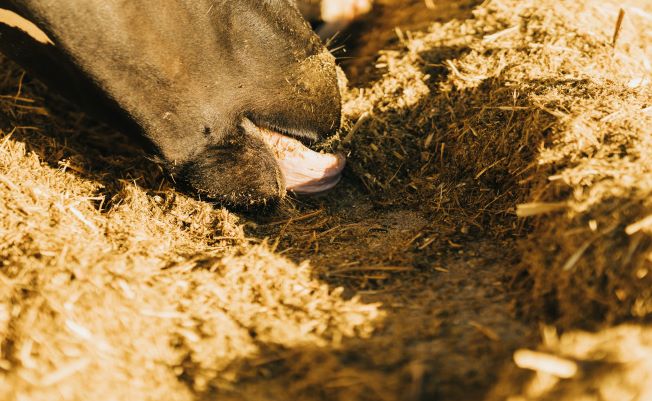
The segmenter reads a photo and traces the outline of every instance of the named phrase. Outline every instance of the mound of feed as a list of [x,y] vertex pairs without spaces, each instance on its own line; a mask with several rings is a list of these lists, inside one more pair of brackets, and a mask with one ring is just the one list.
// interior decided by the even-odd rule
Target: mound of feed
[[47,111],[44,104],[56,109],[64,103],[44,92],[38,83],[23,83],[23,74],[3,60],[1,111],[3,128],[0,145],[0,400],[104,399],[192,400],[204,388],[230,388],[245,361],[258,359],[263,348],[338,345],[346,336],[367,337],[382,314],[378,306],[340,297],[342,292],[312,278],[310,265],[291,262],[260,241],[246,238],[239,218],[227,211],[177,193],[162,178],[159,171],[124,137],[97,125],[71,110]]
[[[645,317],[650,311],[649,239],[650,159],[651,78],[650,7],[646,2],[629,2],[616,42],[612,47],[619,7],[612,2],[491,1],[473,11],[474,19],[434,25],[426,32],[402,34],[396,50],[382,52],[376,64],[383,77],[368,87],[350,90],[345,109],[356,125],[344,140],[350,149],[352,170],[374,195],[405,204],[416,202],[433,213],[433,220],[452,215],[448,222],[456,227],[472,226],[486,234],[519,234],[524,220],[531,233],[521,242],[526,285],[532,285],[533,307],[539,315],[564,324],[613,322],[626,317]],[[515,221],[515,215],[528,219]]]
[[[382,48],[371,69],[355,62],[353,86],[344,94],[345,129],[331,146],[347,153],[349,166],[343,186],[320,200],[292,200],[268,220],[238,215],[180,194],[129,140],[79,114],[4,60],[0,85],[0,399],[93,399],[110,391],[116,399],[231,399],[382,400],[482,398],[502,365],[543,320],[560,326],[596,328],[626,319],[646,319],[650,310],[650,193],[651,53],[652,9],[642,0],[616,4],[610,1],[495,0],[482,3],[468,16],[469,1],[441,3],[442,9],[464,8],[463,19],[434,23],[416,32],[393,27],[401,17],[421,7],[416,0],[401,10],[392,0],[380,0],[381,10],[364,21],[384,33],[360,50]],[[545,334],[540,353],[517,353],[518,366],[537,369],[548,354],[582,372],[573,387],[558,378],[542,384],[515,369],[504,374],[495,399],[566,399],[591,393],[598,378],[609,378],[613,392],[648,377],[645,363],[631,364],[605,377],[599,368],[632,362],[631,350],[600,348],[626,338],[639,354],[647,355],[647,332],[634,324],[596,333]],[[612,47],[619,8],[626,10],[616,43]]]
[[[468,232],[468,227],[492,236],[527,234],[518,241],[521,261],[513,270],[513,285],[532,291],[528,297],[517,300],[515,313],[564,327],[597,328],[630,319],[645,321],[650,316],[650,264],[652,257],[650,206],[652,95],[652,8],[647,1],[612,2],[490,1],[473,11],[474,19],[433,26],[426,32],[400,33],[395,50],[382,52],[377,64],[383,75],[371,86],[351,91],[346,108],[355,123],[353,136],[345,138],[352,154],[352,167],[365,186],[378,197],[408,204],[413,201],[431,212],[432,230]],[[623,326],[596,333],[569,333],[561,337],[546,336],[542,345],[544,351],[570,359],[577,370],[569,383],[545,372],[546,357],[534,358],[543,367],[521,394],[526,399],[624,399],[649,394],[648,333],[644,326]],[[519,392],[503,384],[499,392],[504,398]],[[520,375],[507,375],[504,383],[520,383]]]

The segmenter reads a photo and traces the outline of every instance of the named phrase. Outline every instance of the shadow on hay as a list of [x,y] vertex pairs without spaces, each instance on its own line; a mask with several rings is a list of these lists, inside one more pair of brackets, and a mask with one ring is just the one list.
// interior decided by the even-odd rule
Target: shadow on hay
[[[374,116],[353,140],[348,181],[324,197],[294,203],[292,209],[282,211],[285,224],[261,225],[250,234],[279,240],[279,251],[298,262],[312,257],[314,274],[333,288],[344,287],[346,296],[361,295],[364,302],[381,302],[387,317],[371,338],[345,338],[339,347],[284,347],[268,342],[257,342],[260,351],[256,357],[233,361],[226,375],[216,375],[208,380],[208,387],[197,391],[195,379],[205,374],[189,354],[179,376],[202,400],[279,399],[314,400],[483,400],[516,348],[535,346],[539,329],[520,313],[517,301],[528,298],[527,271],[515,271],[523,258],[516,244],[531,229],[515,218],[515,205],[529,198],[535,183],[526,179],[534,168],[539,146],[549,140],[550,128],[557,119],[529,102],[530,93],[543,85],[562,88],[575,83],[562,80],[512,82],[499,75],[464,89],[440,90],[449,72],[442,62],[468,54],[468,48],[440,47],[421,53],[423,72],[427,74],[430,93],[408,108],[394,107],[374,110]],[[347,277],[337,276],[348,260],[362,266],[410,266],[408,271],[347,270]],[[446,144],[444,157],[434,151],[424,159],[423,139],[434,132],[433,143]],[[398,137],[402,142],[402,158],[385,152]],[[372,142],[382,150],[365,153]],[[235,383],[224,380],[226,376],[236,378]],[[374,173],[375,182],[364,175]]]
[[[541,184],[557,167],[537,173],[538,147],[551,141],[551,127],[559,123],[557,117],[530,101],[530,95],[543,88],[554,88],[577,97],[591,96],[577,80],[507,80],[503,74],[444,91],[440,87],[450,70],[440,65],[449,58],[469,54],[466,48],[441,47],[418,54],[426,62],[419,64],[431,91],[409,107],[377,107],[352,144],[351,173],[361,185],[349,182],[323,198],[295,202],[289,210],[281,211],[281,223],[250,229],[250,235],[279,239],[278,251],[297,261],[314,257],[312,273],[333,288],[345,287],[345,297],[359,294],[364,302],[382,302],[387,316],[371,338],[346,338],[340,346],[307,346],[283,347],[272,341],[262,341],[254,329],[244,327],[259,351],[256,356],[232,361],[224,371],[209,370],[194,361],[192,349],[181,348],[186,358],[174,371],[199,399],[338,400],[384,400],[483,399],[515,348],[537,344],[537,329],[522,308],[534,281],[527,270],[520,270],[527,249],[516,247],[531,229],[514,216],[514,205],[528,199],[540,199],[537,190],[562,197],[568,189]],[[41,153],[55,167],[62,158],[79,156],[78,164],[84,166],[85,149],[81,136],[67,149],[66,134],[57,136],[54,149],[31,136],[25,129],[22,138]],[[541,266],[559,265],[568,255],[561,254],[563,233],[569,226],[551,218],[547,224],[559,224],[560,241],[539,254],[550,259]],[[555,320],[560,314],[558,294],[550,293],[543,301],[543,315]],[[114,169],[100,166],[79,172],[93,178],[96,171],[106,186],[115,181]],[[636,254],[638,246],[650,246],[645,239],[636,244],[621,236],[613,251]],[[362,267],[390,267],[384,271],[348,269],[343,277],[343,257],[358,261]],[[608,288],[608,271],[590,283],[601,292]],[[580,310],[588,318],[602,319],[604,308]],[[577,267],[588,268],[599,262],[600,253],[586,258]],[[572,239],[579,248],[588,238],[584,235]],[[647,214],[636,208],[629,219]],[[128,150],[125,162],[138,164]],[[147,163],[134,174],[149,172]],[[431,149],[423,141],[432,133]],[[122,163],[109,160],[119,172]],[[415,223],[401,226],[412,215]],[[373,143],[380,151],[367,151]],[[117,176],[133,177],[120,171]]]
[[[365,189],[350,183],[319,199],[296,202],[291,210],[280,211],[280,216],[302,216],[323,208],[328,219],[322,221],[320,216],[292,225],[277,225],[252,231],[253,236],[279,238],[279,249],[300,262],[316,250],[304,227],[309,226],[318,235],[325,235],[318,250],[322,255],[314,267],[315,274],[334,288],[344,286],[348,294],[365,293],[370,302],[383,302],[387,316],[382,327],[370,339],[345,339],[340,347],[305,347],[287,348],[257,340],[255,331],[248,334],[260,350],[258,357],[232,361],[227,371],[209,373],[208,389],[196,390],[198,377],[206,375],[188,353],[178,377],[204,399],[240,399],[244,396],[284,400],[289,392],[298,400],[380,400],[482,399],[498,375],[498,368],[510,358],[514,349],[532,344],[532,333],[511,308],[513,301],[523,293],[510,289],[508,284],[520,259],[512,241],[528,231],[513,216],[514,206],[529,194],[530,183],[522,183],[522,173],[530,168],[554,118],[528,103],[528,88],[540,86],[541,82],[521,82],[522,94],[514,98],[514,87],[497,76],[462,90],[441,91],[437,88],[448,78],[441,62],[468,54],[467,48],[440,47],[420,54],[431,92],[409,108],[391,107],[378,111],[354,139],[350,174],[365,183]],[[5,110],[6,120],[31,128],[15,129],[13,138],[24,142],[44,161],[56,168],[66,167],[83,177],[101,183],[101,192],[119,202],[122,180],[134,181],[148,192],[156,192],[168,185],[158,167],[146,159],[136,143],[76,112],[37,85],[29,97],[41,98],[51,111],[47,118],[41,110],[16,108],[17,100]],[[338,269],[343,251],[368,266],[412,266],[409,272],[388,272],[379,279],[354,270],[347,279],[329,276],[329,270]],[[390,213],[409,210],[423,219],[398,236],[392,231]],[[391,150],[397,137],[402,141],[406,163],[385,152],[365,153],[371,142]],[[424,137],[434,132],[433,143],[446,145],[444,154],[423,148]],[[374,242],[406,246],[389,255],[389,246],[372,248],[363,239],[373,237]],[[351,207],[360,206],[364,197],[371,197],[368,206],[352,213]],[[370,171],[374,174],[378,185],[363,176]],[[434,265],[452,272],[452,276],[432,269]],[[568,82],[545,82],[562,87]],[[236,383],[227,381],[225,376],[237,377]],[[357,227],[338,228],[353,222]],[[478,244],[480,237],[492,239]]]
[[50,92],[39,82],[32,79],[10,61],[1,57],[0,62],[5,71],[2,77],[2,96],[0,100],[0,127],[5,134],[10,133],[12,139],[25,143],[28,152],[35,152],[41,160],[53,168],[69,170],[83,178],[99,183],[98,192],[106,198],[102,203],[102,211],[109,211],[112,205],[120,202],[120,195],[125,183],[136,184],[149,193],[165,194],[170,185],[163,172],[163,168],[147,157],[140,142],[129,136],[113,129],[87,115],[58,94]]
[[[510,298],[494,285],[502,273],[500,268],[482,265],[485,261],[472,256],[461,259],[459,255],[449,262],[440,258],[439,262],[451,271],[450,275],[434,274],[426,271],[397,275],[376,286],[376,292],[388,294],[373,298],[385,302],[386,319],[370,339],[346,338],[339,347],[321,347],[313,346],[283,347],[268,343],[258,343],[260,353],[254,357],[233,361],[226,375],[220,375],[209,382],[209,388],[198,392],[198,400],[216,399],[237,400],[247,399],[296,400],[478,400],[482,399],[498,376],[498,367],[508,359],[515,348],[534,344],[526,326],[503,314]],[[182,367],[184,372],[179,378],[194,389],[196,377],[202,378],[205,373],[189,357]],[[495,252],[494,245],[485,243],[477,247],[478,252]],[[489,332],[501,337],[499,342],[482,333],[483,327],[492,327]],[[238,377],[235,383],[226,381],[223,377]],[[413,302],[410,306],[399,306],[401,302]],[[477,297],[477,291],[485,291],[481,296]],[[469,278],[473,274],[480,277]]]
[[[393,185],[378,186],[367,181],[365,190],[354,186],[348,195],[346,187],[317,199],[298,202],[279,214],[304,215],[323,207],[327,221],[306,220],[292,226],[274,225],[271,229],[253,231],[254,236],[279,238],[281,251],[295,248],[288,255],[298,261],[304,259],[313,248],[303,227],[311,225],[316,233],[325,235],[315,273],[333,288],[344,286],[349,294],[374,292],[369,302],[383,302],[388,315],[383,326],[371,339],[345,339],[341,347],[308,347],[286,348],[256,340],[256,333],[249,334],[261,351],[258,357],[232,362],[228,373],[239,379],[234,387],[219,374],[209,378],[208,389],[197,392],[200,399],[239,397],[266,394],[269,399],[286,399],[288,390],[298,399],[418,400],[467,398],[480,400],[496,376],[497,368],[511,356],[512,350],[530,341],[525,326],[507,312],[514,296],[505,287],[511,268],[494,262],[504,259],[503,250],[512,246],[508,239],[523,234],[511,211],[527,192],[515,174],[531,163],[544,133],[522,136],[528,110],[507,111],[483,106],[489,104],[514,105],[513,88],[503,85],[499,76],[472,88],[443,93],[436,88],[447,79],[442,61],[467,54],[468,48],[441,47],[421,54],[432,92],[407,109],[397,107],[376,111],[377,119],[372,119],[353,142],[351,175],[364,181],[363,173],[374,170],[378,181],[385,184],[398,169]],[[103,186],[100,192],[119,203],[123,180],[136,183],[150,193],[168,186],[157,165],[148,161],[135,142],[89,119],[37,85],[30,84],[25,97],[38,99],[50,109],[29,109],[31,103],[9,98],[11,104],[3,108],[9,122],[29,128],[15,129],[12,135],[52,167],[68,169]],[[351,252],[362,264],[412,266],[413,271],[384,274],[382,279],[365,279],[365,273],[353,272],[349,278],[333,278],[327,272],[338,267],[340,251]],[[379,152],[366,160],[365,148],[376,139],[372,133],[385,133],[381,149],[391,149],[392,133],[400,130],[407,161],[401,170],[397,159]],[[415,224],[404,238],[392,236],[388,213],[408,210],[422,216],[423,223]],[[448,153],[431,152],[432,162],[422,169],[424,133],[435,132],[434,143],[447,143]],[[207,374],[193,364],[190,353],[181,367],[179,379],[195,389],[197,377]],[[387,247],[377,247],[374,254],[361,239],[372,236],[377,243],[397,242],[406,247],[389,256]],[[356,229],[337,229],[357,216],[350,209],[370,194],[371,202],[358,218]],[[505,340],[498,343],[481,330],[468,326],[467,321],[476,321],[479,327],[490,327]],[[478,245],[477,239],[488,236],[509,241]],[[454,278],[431,269],[435,265],[456,272]],[[495,130],[509,120],[515,121],[505,132]],[[516,106],[528,106],[524,96]],[[5,89],[5,93],[18,93],[15,87]],[[460,257],[460,247],[466,249],[468,256]],[[408,244],[417,233],[422,236]],[[510,264],[519,262],[517,254]],[[492,169],[479,173],[491,164]]]
[[[27,152],[35,152],[41,161],[53,168],[71,171],[80,177],[98,184],[98,200],[94,201],[101,212],[107,212],[124,200],[127,195],[123,192],[126,185],[136,185],[150,195],[160,197],[160,205],[173,203],[178,191],[199,200],[202,198],[186,186],[175,183],[173,179],[147,150],[153,146],[145,140],[120,131],[89,115],[60,95],[48,90],[43,84],[27,75],[21,68],[0,55],[0,65],[6,69],[0,79],[0,128],[5,134],[10,133],[11,138],[25,143]],[[235,210],[254,218],[258,214],[265,216],[273,212],[271,208],[261,208],[253,211],[231,207]]]

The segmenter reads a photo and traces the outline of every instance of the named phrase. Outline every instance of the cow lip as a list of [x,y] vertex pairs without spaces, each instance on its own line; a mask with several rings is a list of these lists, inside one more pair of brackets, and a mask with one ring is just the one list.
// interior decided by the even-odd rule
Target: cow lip
[[339,182],[346,163],[345,157],[341,154],[320,153],[310,149],[297,138],[286,134],[280,131],[259,126],[247,118],[243,118],[241,125],[248,134],[259,138],[264,142],[276,159],[280,171],[283,176],[286,190],[301,194],[312,194],[324,192],[334,187]]
[[319,140],[319,135],[313,131],[306,130],[284,126],[271,122],[255,118],[251,116],[247,116],[243,118],[243,123],[247,120],[259,128],[265,129],[276,132],[287,137],[294,139],[300,142],[305,146],[309,148],[315,145]]

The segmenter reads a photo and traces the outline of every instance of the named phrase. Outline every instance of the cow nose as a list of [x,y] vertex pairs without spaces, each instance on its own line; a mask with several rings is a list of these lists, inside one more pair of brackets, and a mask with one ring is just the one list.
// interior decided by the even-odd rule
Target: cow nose
[[304,94],[305,98],[310,100],[304,103],[307,112],[316,117],[315,126],[320,139],[331,136],[340,126],[341,112],[341,105],[340,80],[334,57],[328,50],[324,49],[323,51],[307,58],[300,65],[297,83],[298,91]]

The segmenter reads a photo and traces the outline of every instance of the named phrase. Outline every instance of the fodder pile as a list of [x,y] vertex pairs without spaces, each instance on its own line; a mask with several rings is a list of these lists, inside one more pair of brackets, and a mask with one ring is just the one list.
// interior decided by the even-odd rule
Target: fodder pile
[[0,399],[59,399],[190,400],[207,389],[227,388],[261,357],[261,350],[302,346],[337,346],[346,336],[367,337],[382,314],[376,306],[341,297],[341,292],[313,279],[309,265],[292,263],[258,240],[247,240],[238,217],[225,210],[175,192],[161,178],[159,171],[131,146],[126,138],[94,124],[73,112],[49,113],[42,105],[56,107],[62,100],[45,96],[38,83],[23,84],[21,72],[3,60],[1,114],[10,126],[2,131],[0,145]]
[[[408,350],[407,344],[395,345],[392,333],[415,332],[398,340],[448,348],[447,331],[461,317],[443,313],[423,331],[401,326],[401,319],[374,333],[386,312],[378,304],[366,304],[354,295],[358,276],[342,279],[348,295],[319,279],[308,263],[299,263],[320,250],[311,244],[316,235],[331,242],[340,227],[316,227],[305,248],[292,252],[299,264],[284,257],[263,238],[250,238],[263,231],[247,218],[178,193],[126,137],[97,125],[36,84],[5,60],[0,74],[0,399],[94,399],[110,393],[115,399],[194,399],[217,394],[236,399],[256,393],[262,399],[398,399],[408,393],[418,400],[442,390],[418,382],[435,371],[458,393],[470,382],[488,385],[486,379],[460,376],[447,382],[444,368],[472,358],[435,361],[394,353],[368,355],[349,348],[344,355],[332,355],[348,337],[361,348],[370,336],[378,336],[375,349]],[[375,70],[345,93],[346,123],[338,144],[349,153],[349,181],[359,184],[372,199],[373,207],[414,213],[421,232],[409,239],[392,234],[420,266],[380,266],[402,272],[424,286],[437,267],[442,250],[456,250],[478,239],[516,239],[517,246],[490,250],[486,263],[505,265],[517,294],[531,288],[531,296],[514,300],[514,315],[525,316],[536,326],[539,319],[568,327],[595,327],[625,319],[645,319],[651,311],[652,7],[644,1],[487,0],[473,11],[473,19],[434,23],[422,32],[396,31],[395,39],[379,54]],[[590,367],[601,351],[596,346],[583,353],[566,345],[575,337],[546,336],[544,346]],[[370,243],[354,237],[387,228],[364,224],[344,245],[332,245],[334,259],[342,254],[364,260]],[[286,244],[306,244],[306,232],[287,230],[290,220],[276,223]],[[474,348],[504,355],[496,329],[473,326],[495,346]],[[355,208],[331,220],[372,220],[373,214]],[[284,375],[268,393],[246,392],[241,384],[269,383]],[[517,394],[520,375],[505,375],[505,396]],[[434,309],[419,297],[400,300],[411,309]],[[620,7],[626,12],[614,47],[616,22]],[[640,377],[621,370],[624,386]],[[478,292],[475,306],[499,286]],[[627,361],[630,353],[614,353],[613,361]],[[605,334],[608,341],[620,338],[619,329]],[[380,294],[389,269],[377,280]],[[389,258],[375,243],[380,262]],[[644,350],[645,334],[633,336]],[[302,213],[299,207],[279,215]]]
[[384,76],[370,87],[350,91],[345,111],[358,122],[350,136],[353,171],[373,194],[407,204],[413,202],[430,211],[437,224],[443,218],[459,229],[470,226],[490,235],[522,233],[516,214],[527,218],[532,232],[521,242],[526,285],[531,285],[534,305],[523,305],[552,320],[567,323],[613,322],[626,317],[645,317],[650,311],[649,239],[650,160],[652,145],[650,137],[652,52],[650,5],[644,1],[628,3],[614,48],[613,43],[619,8],[614,2],[490,1],[473,11],[474,19],[434,25],[426,32],[400,34],[396,50],[382,52],[377,64]]
[[[432,213],[433,229],[448,232],[450,225],[463,234],[465,227],[477,227],[484,235],[528,234],[518,242],[521,261],[513,270],[513,285],[531,290],[530,296],[516,301],[515,314],[547,321],[564,328],[579,327],[597,328],[632,319],[644,322],[650,317],[650,264],[652,260],[650,236],[650,197],[652,142],[652,6],[646,1],[613,2],[491,1],[473,11],[475,19],[432,26],[428,32],[401,34],[395,50],[382,52],[377,65],[385,74],[373,86],[351,92],[347,109],[359,122],[351,144],[355,172],[373,193],[400,203],[414,201]],[[525,371],[506,375],[492,396],[497,400],[647,399],[650,395],[649,330],[645,325],[623,325],[595,333],[571,332],[558,338],[554,330],[546,329],[541,348],[544,354],[516,353],[517,365],[538,371],[531,381]],[[563,370],[572,367],[572,374]]]

